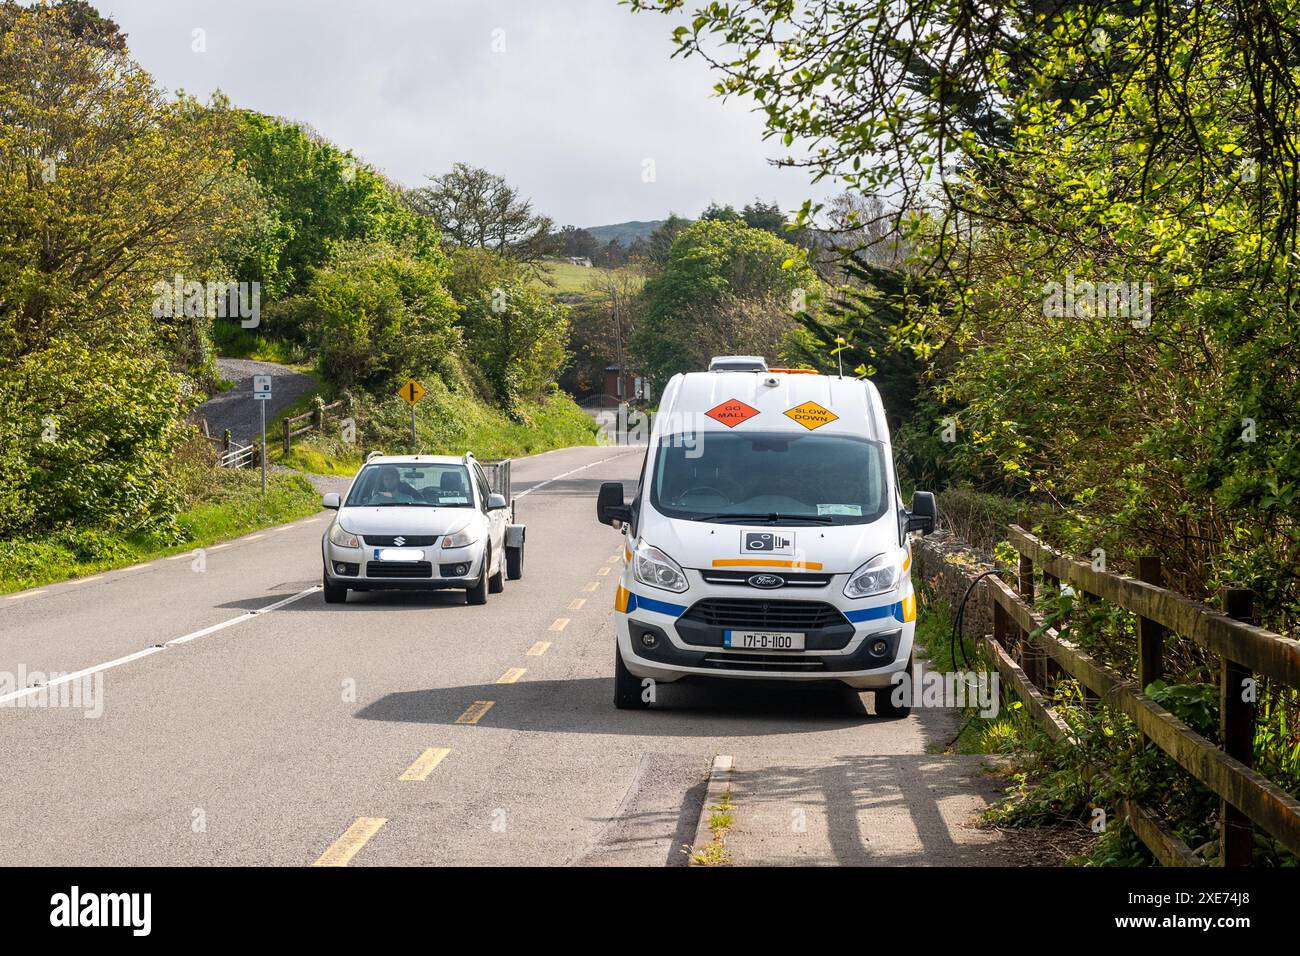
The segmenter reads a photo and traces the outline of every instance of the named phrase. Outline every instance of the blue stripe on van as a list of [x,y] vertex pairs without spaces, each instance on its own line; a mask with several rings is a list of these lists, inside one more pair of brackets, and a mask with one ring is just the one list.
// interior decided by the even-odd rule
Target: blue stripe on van
[[633,592],[629,596],[628,611],[630,612],[638,608],[653,612],[676,617],[681,615],[688,609],[684,606],[655,600],[640,596]]
[[900,621],[904,620],[902,602],[898,602],[894,604],[843,612],[850,622],[861,622],[893,617]]

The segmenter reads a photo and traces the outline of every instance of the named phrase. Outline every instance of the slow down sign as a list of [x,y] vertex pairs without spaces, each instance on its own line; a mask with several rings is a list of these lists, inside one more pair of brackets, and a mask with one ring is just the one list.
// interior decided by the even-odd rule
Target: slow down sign
[[829,410],[814,402],[808,401],[785,411],[784,414],[805,427],[812,430],[837,420],[838,416]]

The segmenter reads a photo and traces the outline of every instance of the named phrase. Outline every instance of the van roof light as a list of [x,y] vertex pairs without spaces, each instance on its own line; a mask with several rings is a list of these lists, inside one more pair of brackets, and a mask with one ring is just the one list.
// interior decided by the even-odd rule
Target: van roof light
[[711,358],[708,368],[709,372],[735,371],[760,372],[768,370],[765,358],[761,356],[732,355],[734,356],[715,356]]

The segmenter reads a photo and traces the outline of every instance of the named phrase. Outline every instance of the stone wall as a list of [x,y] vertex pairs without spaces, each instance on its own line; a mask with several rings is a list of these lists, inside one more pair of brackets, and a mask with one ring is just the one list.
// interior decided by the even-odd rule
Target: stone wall
[[[950,533],[941,531],[924,537],[913,537],[913,573],[917,580],[922,581],[945,601],[954,615],[971,581],[980,573],[995,568],[991,555],[974,549]],[[992,599],[984,582],[980,583],[967,602],[963,618],[963,632],[967,637],[992,633]]]

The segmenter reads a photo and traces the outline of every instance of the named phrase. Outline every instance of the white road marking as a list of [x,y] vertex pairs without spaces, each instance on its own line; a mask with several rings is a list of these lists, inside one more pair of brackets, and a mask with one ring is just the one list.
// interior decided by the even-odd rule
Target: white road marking
[[287,605],[320,590],[320,586],[316,585],[287,598],[220,623],[166,642],[160,646],[152,646],[122,657],[68,674],[63,674],[45,684],[22,689],[0,697],[0,704],[4,704],[22,697],[37,693],[45,688],[53,687],[122,665],[162,651],[167,647],[179,645],[238,624],[243,623]]
[[631,449],[601,459],[563,473],[543,481],[524,491],[513,496],[517,499],[532,493],[554,482],[595,466],[628,454],[638,449]]

